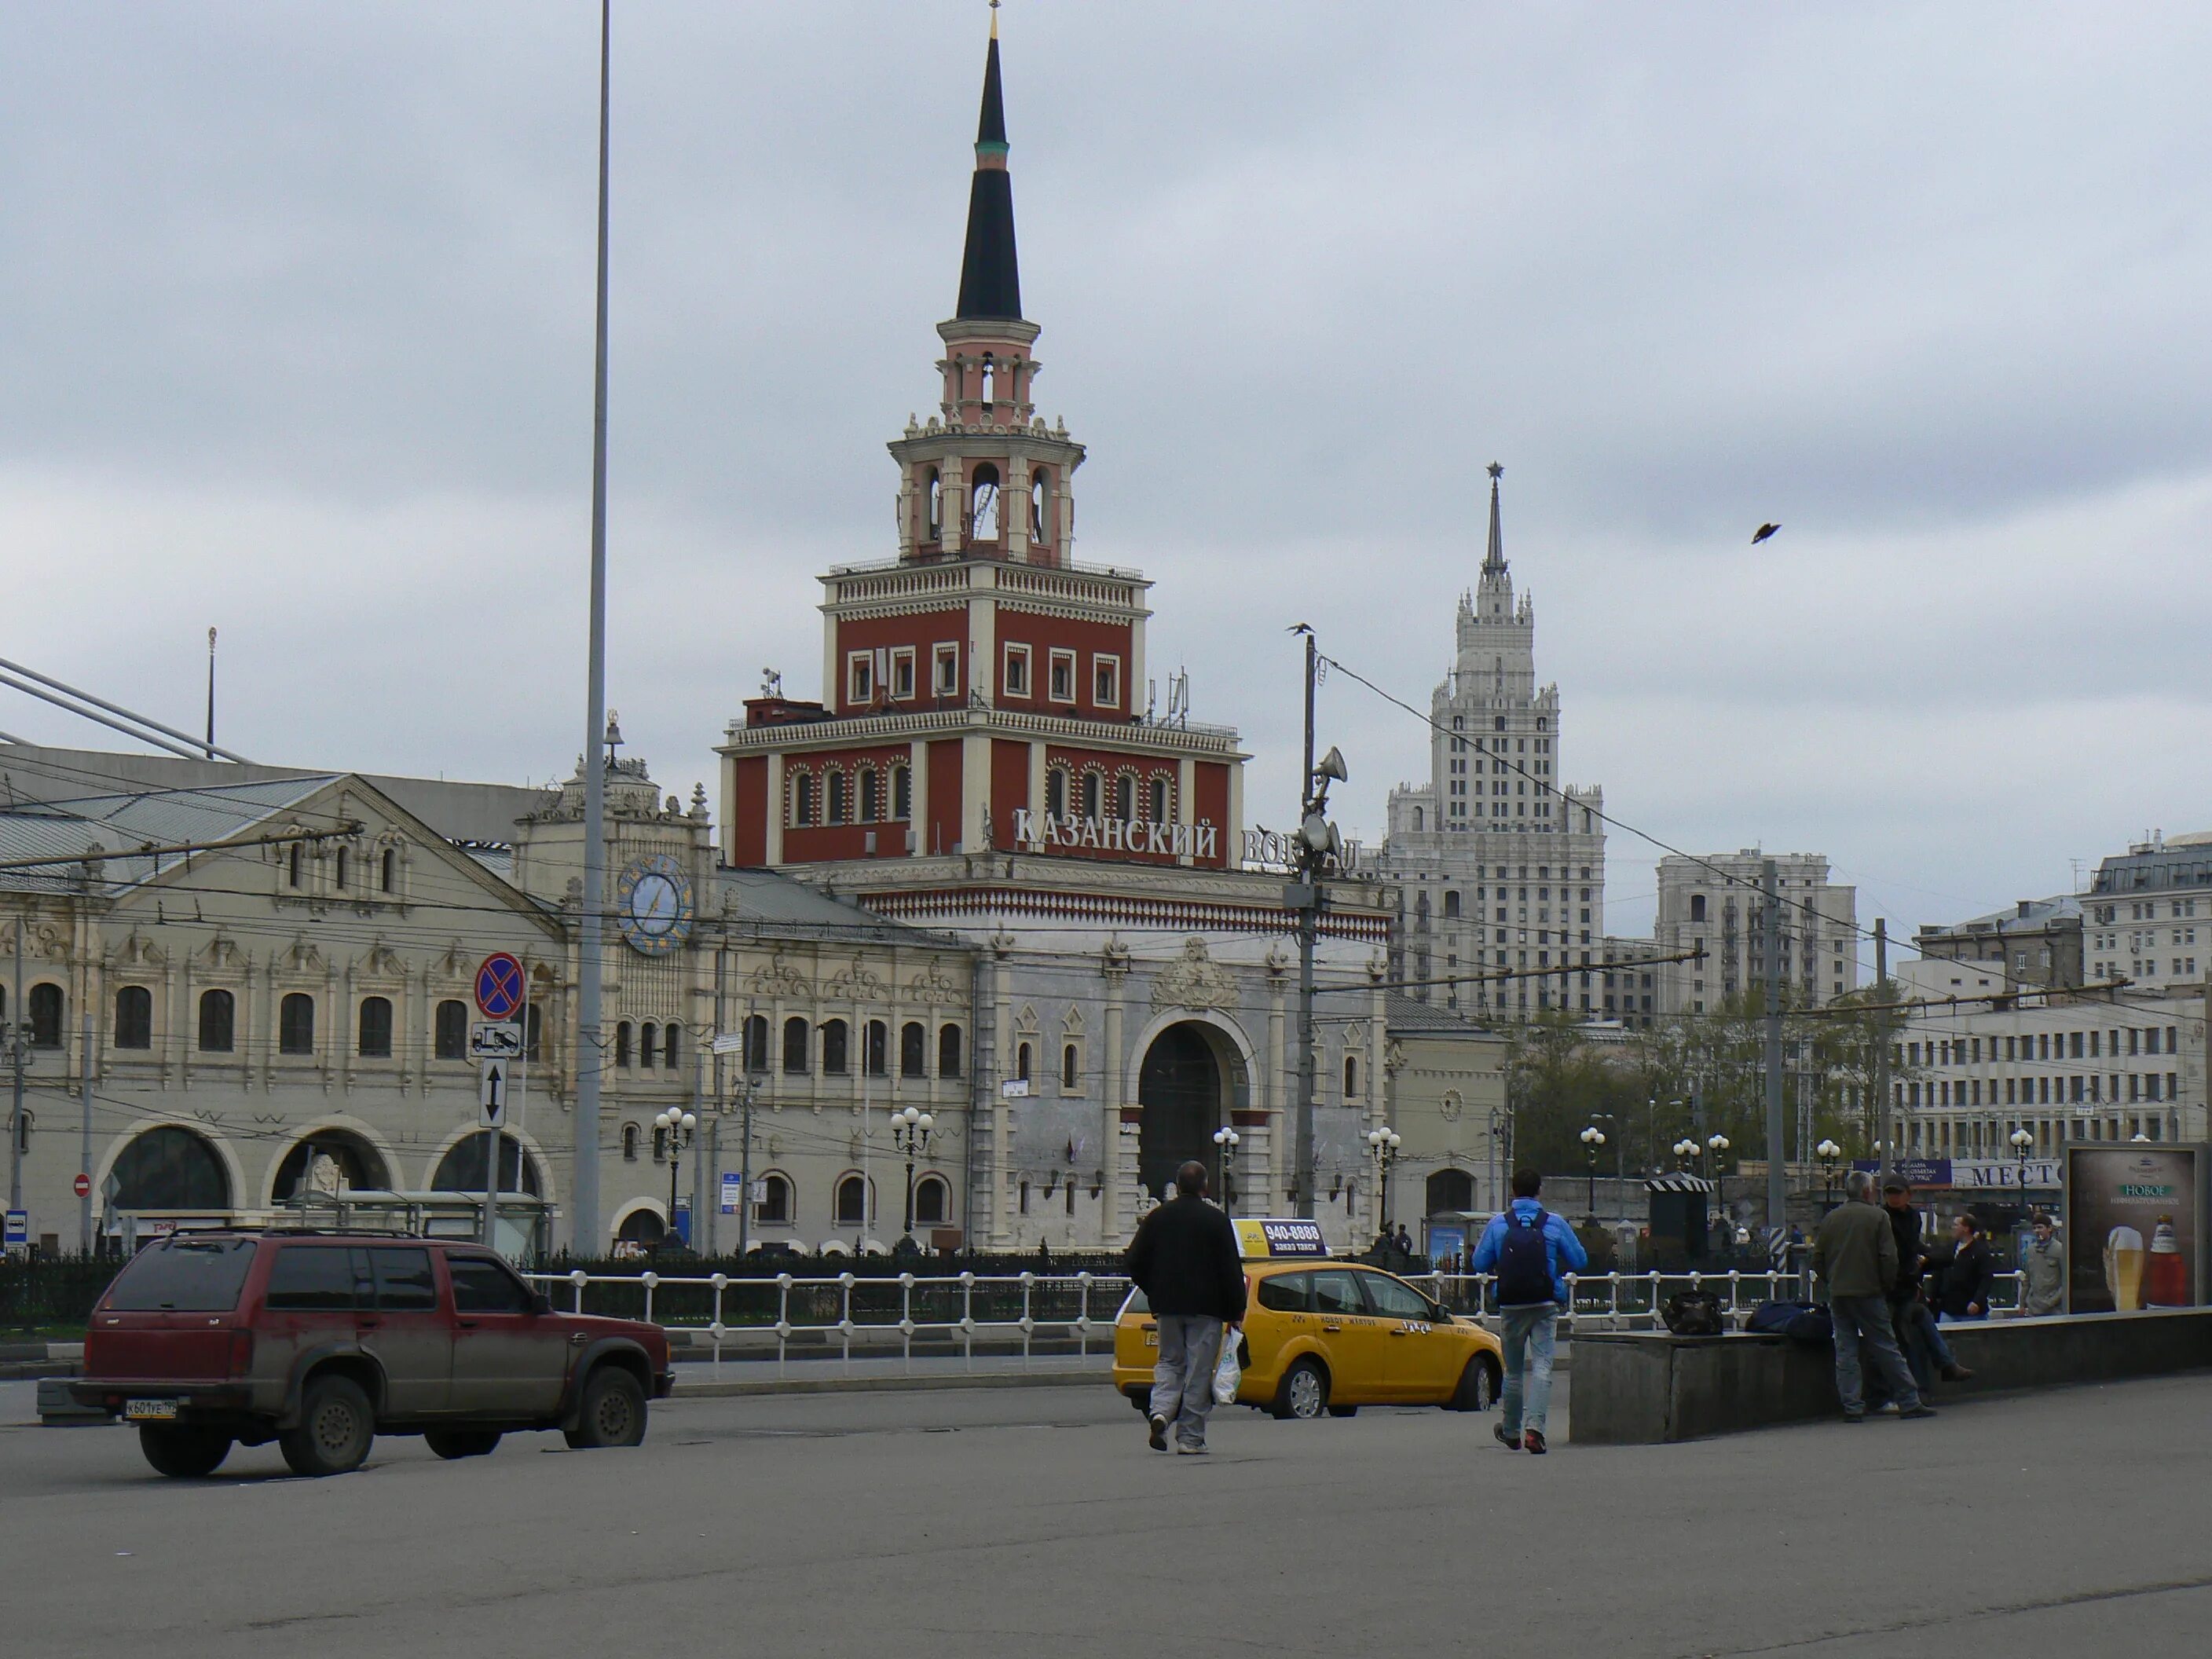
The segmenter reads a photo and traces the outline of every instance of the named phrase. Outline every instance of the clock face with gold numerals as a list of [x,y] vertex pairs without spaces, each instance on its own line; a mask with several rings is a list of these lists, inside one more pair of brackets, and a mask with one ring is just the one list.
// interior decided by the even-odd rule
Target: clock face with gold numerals
[[617,924],[626,942],[642,955],[662,956],[679,949],[689,938],[694,914],[690,884],[679,864],[670,857],[656,856],[635,861],[623,871],[617,883],[616,908]]

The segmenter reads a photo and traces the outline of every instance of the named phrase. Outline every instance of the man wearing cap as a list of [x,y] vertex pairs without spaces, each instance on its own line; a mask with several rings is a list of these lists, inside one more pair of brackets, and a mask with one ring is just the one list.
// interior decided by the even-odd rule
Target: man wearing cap
[[1972,1376],[1971,1370],[1958,1364],[1920,1291],[1923,1259],[1919,1215],[1911,1206],[1910,1184],[1894,1174],[1883,1181],[1883,1201],[1898,1249],[1898,1273],[1888,1295],[1894,1334],[1920,1390],[1925,1395],[1939,1373],[1945,1381],[1961,1381]]
[[2030,1237],[2021,1254],[2024,1285],[2021,1310],[2024,1316],[2035,1316],[2057,1314],[2063,1310],[2066,1270],[2064,1251],[2057,1239],[2051,1215],[2038,1210],[2033,1216]]

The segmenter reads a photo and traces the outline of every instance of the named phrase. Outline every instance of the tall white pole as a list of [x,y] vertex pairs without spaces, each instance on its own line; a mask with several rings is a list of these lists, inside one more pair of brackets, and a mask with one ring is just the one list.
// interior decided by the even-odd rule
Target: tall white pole
[[602,948],[605,896],[605,648],[607,574],[605,535],[608,332],[609,120],[610,100],[611,0],[603,0],[599,125],[594,415],[587,702],[584,750],[583,888],[579,932],[579,980],[570,1247],[578,1255],[596,1255],[601,1248],[599,1176],[600,1088],[602,1065]]

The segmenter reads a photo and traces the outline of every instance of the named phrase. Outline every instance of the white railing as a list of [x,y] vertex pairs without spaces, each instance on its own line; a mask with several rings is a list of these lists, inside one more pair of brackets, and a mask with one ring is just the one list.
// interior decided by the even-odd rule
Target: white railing
[[[605,1311],[613,1295],[587,1296],[596,1287],[615,1287],[641,1304],[620,1311],[671,1330],[704,1335],[718,1369],[726,1349],[736,1354],[764,1350],[772,1336],[779,1373],[790,1358],[795,1340],[811,1352],[835,1340],[841,1360],[849,1369],[856,1340],[879,1354],[896,1339],[897,1356],[910,1370],[916,1341],[953,1346],[972,1370],[977,1341],[1018,1342],[1025,1368],[1037,1340],[1074,1341],[1078,1357],[1087,1357],[1103,1332],[1103,1352],[1110,1353],[1115,1318],[1129,1287],[1126,1278],[1103,1274],[919,1275],[825,1277],[641,1274],[594,1274],[580,1271],[525,1275],[552,1297],[566,1292],[571,1312]],[[672,1301],[690,1303],[706,1319],[656,1318],[656,1304],[667,1315]]]
[[[1803,1271],[1730,1271],[1723,1273],[1644,1273],[1565,1275],[1571,1304],[1566,1322],[1608,1331],[1662,1328],[1665,1299],[1680,1291],[1705,1291],[1719,1298],[1723,1314],[1735,1328],[1762,1301],[1814,1299],[1807,1287],[1810,1276]],[[1494,1275],[1408,1275],[1452,1311],[1485,1318],[1495,1318]],[[2021,1302],[2023,1275],[2014,1271],[1994,1275],[1992,1317],[2016,1316]]]

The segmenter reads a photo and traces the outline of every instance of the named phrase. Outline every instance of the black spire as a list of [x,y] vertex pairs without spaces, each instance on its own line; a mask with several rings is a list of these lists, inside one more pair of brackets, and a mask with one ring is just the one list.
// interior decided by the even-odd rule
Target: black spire
[[1485,574],[1502,574],[1506,571],[1507,564],[1503,552],[1499,495],[1499,482],[1504,468],[1493,461],[1487,469],[1491,481],[1490,514],[1487,552],[1482,568]]
[[1002,100],[1000,67],[994,10],[983,87],[964,253],[957,313],[957,319],[1018,319],[1022,315],[1010,173],[1006,168],[1007,144]]

